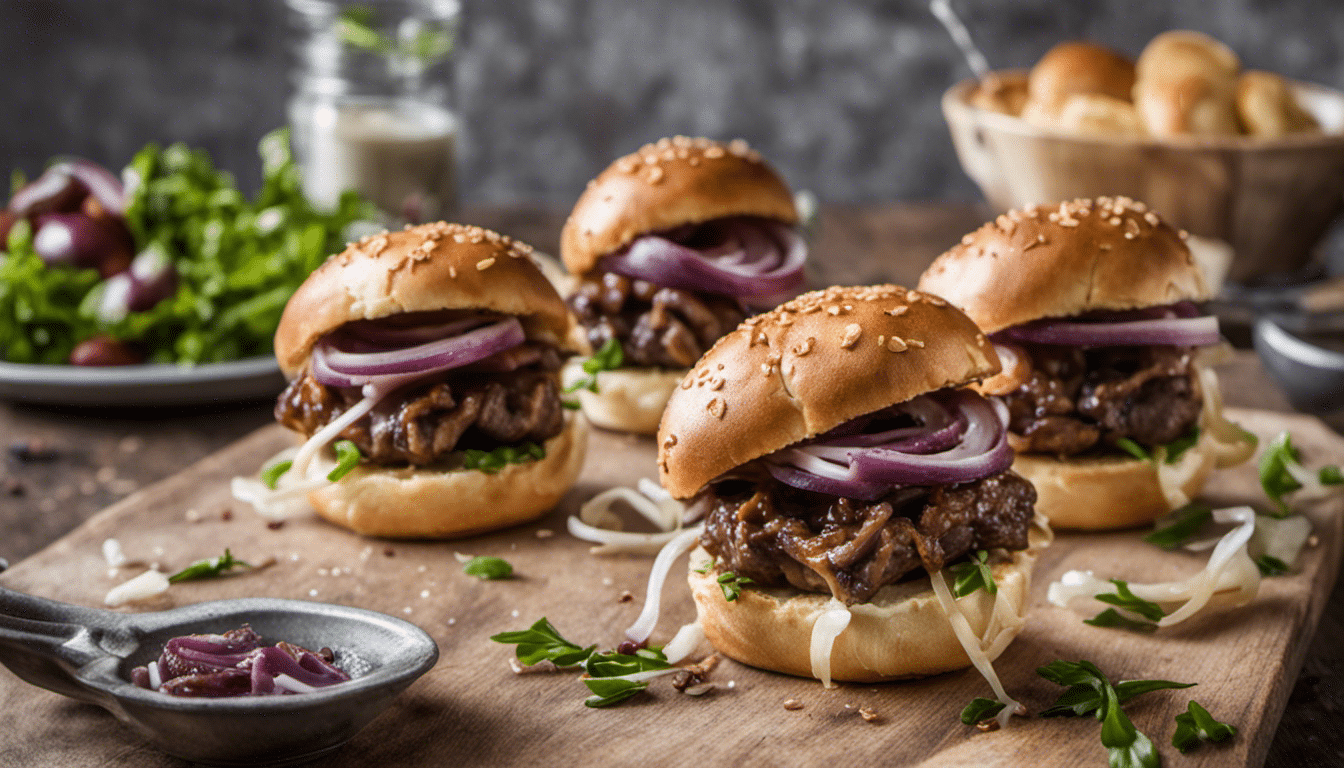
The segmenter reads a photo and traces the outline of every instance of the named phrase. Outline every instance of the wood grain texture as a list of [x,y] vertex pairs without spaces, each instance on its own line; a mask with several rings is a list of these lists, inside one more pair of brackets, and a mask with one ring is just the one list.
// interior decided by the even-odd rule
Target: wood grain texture
[[[171,478],[136,493],[0,576],[8,587],[78,604],[97,605],[108,588],[137,570],[109,574],[99,549],[104,538],[117,537],[127,554],[172,570],[228,547],[245,560],[275,556],[277,564],[253,574],[173,586],[164,605],[250,595],[286,596],[360,606],[406,617],[434,635],[443,653],[438,665],[347,747],[316,765],[410,765],[673,764],[814,765],[837,760],[932,766],[1019,764],[1023,753],[1042,765],[1105,765],[1095,719],[1015,719],[1008,730],[982,734],[957,722],[959,708],[989,687],[971,670],[897,684],[847,685],[828,691],[815,682],[761,672],[725,660],[711,675],[718,688],[700,699],[675,693],[666,679],[654,681],[649,692],[613,710],[588,710],[581,703],[587,691],[571,673],[512,674],[508,666],[511,648],[488,642],[489,634],[524,627],[545,614],[570,640],[613,644],[639,611],[650,557],[594,557],[564,532],[564,517],[600,489],[654,474],[652,441],[598,433],[582,481],[556,511],[539,523],[458,542],[392,542],[364,539],[313,519],[291,521],[276,531],[228,498],[228,478],[252,471],[291,439],[277,427],[267,427]],[[1342,546],[1339,504],[1317,521],[1318,545],[1305,551],[1296,574],[1264,581],[1259,598],[1243,609],[1204,616],[1151,636],[1088,627],[1078,614],[1046,605],[1045,585],[1071,567],[1141,582],[1172,578],[1197,569],[1203,557],[1160,552],[1131,533],[1060,536],[1039,562],[1028,627],[996,664],[1006,686],[1035,712],[1048,705],[1059,689],[1033,674],[1036,667],[1055,659],[1090,659],[1116,679],[1156,677],[1200,683],[1194,690],[1152,693],[1126,707],[1137,725],[1171,758],[1172,717],[1193,697],[1242,731],[1232,743],[1179,757],[1181,766],[1260,766],[1335,576]],[[102,711],[23,684],[0,672],[0,765],[174,767],[182,763],[143,747],[137,736]],[[1310,460],[1344,456],[1344,441],[1310,418],[1246,411],[1233,416],[1263,437],[1290,428]],[[1252,467],[1217,474],[1207,497],[1218,504],[1251,501],[1259,495]],[[454,553],[504,556],[519,574],[511,581],[483,582],[464,575]],[[672,578],[655,641],[664,640],[694,613],[684,582]],[[865,706],[881,717],[871,724],[857,714]],[[188,508],[207,513],[199,523],[187,521]],[[799,711],[782,708],[789,697],[804,703]]]

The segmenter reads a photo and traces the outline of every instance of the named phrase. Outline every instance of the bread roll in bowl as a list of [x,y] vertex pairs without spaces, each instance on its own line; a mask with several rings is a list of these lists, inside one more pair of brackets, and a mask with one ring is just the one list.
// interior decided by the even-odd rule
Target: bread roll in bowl
[[1070,98],[1076,95],[1099,95],[1126,102],[1130,99],[1135,80],[1135,65],[1128,57],[1103,46],[1082,42],[1065,42],[1056,45],[1041,58],[1029,73],[1027,86],[1028,94],[1021,116],[1032,124],[1045,125],[1057,118]]
[[1133,102],[1149,133],[1158,137],[1197,136],[1231,136],[1240,133],[1235,104],[1237,77],[1241,65],[1235,53],[1224,44],[1202,33],[1184,30],[1175,30],[1158,35],[1145,47],[1136,64],[1137,77],[1133,90]]
[[[972,664],[925,576],[911,580],[883,587],[871,602],[850,606],[851,622],[835,640],[830,659],[832,680],[855,682],[875,682],[932,675],[967,667]],[[810,656],[811,634],[818,617],[832,606],[830,596],[787,589],[746,587],[732,603],[726,600],[717,579],[721,570],[709,566],[712,559],[702,548],[692,551],[688,576],[701,627],[716,650],[743,664],[801,677],[813,677]],[[995,640],[984,645],[992,662],[1024,626],[1036,548],[1016,552],[992,566],[998,596],[979,590],[956,601],[977,637]]]
[[1292,133],[1298,133],[1319,130],[1319,125],[1313,116],[1302,107],[1292,93],[1285,79],[1275,74],[1261,71],[1247,71],[1239,77],[1236,93],[1236,109],[1242,126],[1248,134],[1269,138],[1279,137]]

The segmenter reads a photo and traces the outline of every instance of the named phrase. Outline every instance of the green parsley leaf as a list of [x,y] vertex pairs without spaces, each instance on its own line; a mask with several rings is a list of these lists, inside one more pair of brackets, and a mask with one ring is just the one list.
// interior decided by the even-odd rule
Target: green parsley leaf
[[293,462],[289,459],[272,464],[261,471],[261,479],[268,489],[276,490],[278,485],[279,478],[289,471]]
[[1166,464],[1175,464],[1184,453],[1197,444],[1200,434],[1200,430],[1198,424],[1192,425],[1190,433],[1166,445]]
[[749,585],[755,583],[751,578],[744,576],[739,576],[732,572],[724,572],[718,576],[717,581],[720,586],[726,601],[731,602],[735,601],[740,595],[741,589],[743,585]]
[[1318,478],[1323,485],[1337,485],[1344,484],[1344,474],[1339,466],[1331,465],[1323,466],[1319,471]]
[[546,455],[544,446],[532,441],[513,446],[501,446],[489,451],[474,449],[465,449],[463,466],[465,469],[482,471],[488,474],[496,473],[508,465],[543,459]]
[[1291,435],[1286,431],[1279,434],[1266,450],[1261,459],[1259,467],[1259,474],[1262,487],[1266,494],[1279,510],[1282,517],[1292,511],[1282,497],[1288,493],[1302,487],[1288,470],[1288,462],[1299,463],[1299,454],[1291,440]]
[[337,465],[327,474],[327,479],[332,482],[339,481],[357,466],[363,456],[354,442],[349,440],[340,440],[335,443],[334,448],[337,458]]
[[1192,700],[1188,704],[1187,712],[1175,715],[1177,726],[1171,743],[1183,753],[1192,750],[1205,741],[1220,742],[1232,737],[1237,733],[1237,729],[1232,725],[1218,721],[1199,704]]
[[1136,620],[1125,616],[1114,608],[1108,608],[1089,619],[1084,619],[1082,623],[1103,628],[1118,628],[1141,632],[1154,632],[1158,627],[1155,623],[1144,620]]
[[698,569],[693,569],[698,573],[703,574],[707,573],[715,567],[716,561],[714,558],[711,558],[705,565]]
[[595,708],[606,707],[621,703],[638,693],[648,688],[648,681],[634,681],[617,678],[584,678],[583,682],[594,695],[586,698],[584,702],[585,706]]
[[1108,685],[1105,687],[1106,705],[1102,718],[1101,742],[1109,751],[1109,768],[1159,768],[1160,759],[1150,739],[1144,734],[1138,731],[1121,708],[1115,689]]
[[969,561],[955,564],[950,569],[954,577],[953,592],[956,597],[963,597],[983,588],[989,594],[993,595],[997,593],[997,586],[993,578],[992,570],[987,561],[989,554],[987,550],[980,550],[973,555]]
[[562,407],[569,410],[579,410],[582,406],[578,401],[572,400],[567,400],[561,399],[561,405]]
[[466,563],[462,571],[468,575],[475,576],[483,580],[500,580],[512,578],[513,568],[508,562],[498,557],[484,556],[476,556]]
[[1116,585],[1116,593],[1103,593],[1095,596],[1096,600],[1128,610],[1152,621],[1158,621],[1167,614],[1158,604],[1138,597],[1132,593],[1125,581],[1118,579],[1111,579],[1112,584]]
[[982,721],[995,717],[1004,708],[1005,704],[996,700],[982,697],[976,697],[963,709],[960,715],[961,722],[967,725],[974,725]]
[[1165,526],[1157,529],[1144,537],[1144,541],[1168,550],[1176,549],[1190,539],[1207,523],[1212,520],[1212,508],[1199,504],[1189,504],[1175,511],[1170,518],[1172,522]]
[[520,662],[527,666],[531,666],[547,659],[560,668],[577,666],[584,663],[593,653],[597,646],[593,645],[583,648],[563,638],[544,616],[526,630],[506,632],[494,635],[489,639],[504,644],[517,644],[516,655]]
[[1184,683],[1162,680],[1135,680],[1133,681],[1122,681],[1114,685],[1121,704],[1139,695],[1158,690],[1193,688],[1194,683]]
[[640,649],[641,652],[634,655],[624,654],[616,652],[596,653],[590,656],[584,665],[585,671],[591,676],[597,678],[619,677],[644,672],[671,669],[662,651],[653,651],[649,649]]
[[169,583],[175,583],[183,581],[222,576],[225,572],[237,567],[253,568],[249,563],[235,559],[232,555],[230,550],[226,548],[223,555],[219,557],[200,560],[175,573],[168,577]]
[[1087,661],[1069,662],[1059,660],[1038,669],[1038,674],[1050,681],[1068,687],[1055,704],[1040,713],[1042,717],[1095,715],[1102,723],[1101,742],[1108,750],[1110,768],[1158,768],[1160,759],[1150,739],[1136,728],[1119,705],[1135,696],[1155,690],[1187,687],[1191,684],[1152,680],[1124,681],[1113,686],[1095,665]]
[[1269,577],[1283,575],[1290,572],[1291,567],[1281,559],[1267,554],[1263,554],[1255,559],[1255,563],[1262,576]]
[[574,382],[562,390],[567,394],[584,389],[594,393],[598,392],[597,376],[600,372],[618,369],[624,362],[624,356],[622,347],[618,339],[612,338],[606,341],[600,349],[595,352],[593,356],[583,361],[581,367],[589,375]]
[[1144,461],[1148,461],[1153,458],[1145,449],[1136,442],[1129,438],[1122,437],[1115,440],[1115,445],[1119,448],[1137,459]]

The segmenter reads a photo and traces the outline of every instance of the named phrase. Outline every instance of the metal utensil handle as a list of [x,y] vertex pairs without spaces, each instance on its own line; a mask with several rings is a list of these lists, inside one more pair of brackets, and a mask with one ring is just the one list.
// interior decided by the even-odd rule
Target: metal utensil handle
[[98,699],[74,676],[73,671],[109,655],[96,644],[97,637],[108,631],[120,629],[124,621],[119,614],[71,605],[35,597],[0,587],[0,661],[17,675],[30,683],[73,697],[93,701]]

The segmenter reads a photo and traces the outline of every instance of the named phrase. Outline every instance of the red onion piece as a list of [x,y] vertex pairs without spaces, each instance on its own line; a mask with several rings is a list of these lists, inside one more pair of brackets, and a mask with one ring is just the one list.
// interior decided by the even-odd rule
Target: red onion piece
[[330,334],[315,345],[311,359],[311,371],[319,382],[330,386],[347,387],[375,384],[384,389],[399,386],[429,374],[471,364],[523,343],[525,337],[520,321],[515,317],[508,318],[450,337],[403,349],[377,352],[351,352],[338,349]]
[[354,321],[342,326],[340,330],[342,341],[349,339],[363,341],[383,349],[398,348],[421,344],[446,338],[499,319],[498,317],[472,317],[441,323],[399,327],[379,321]]
[[734,218],[705,223],[689,234],[647,235],[638,238],[625,249],[600,259],[599,268],[664,286],[708,293],[728,295],[747,301],[773,300],[788,296],[802,288],[805,280],[803,268],[807,253],[806,243],[795,229],[781,223],[762,219]]
[[902,485],[927,485],[969,482],[1002,472],[1012,466],[1013,454],[1007,442],[1004,420],[988,399],[965,390],[956,392],[954,407],[966,415],[968,425],[961,442],[952,449],[936,453],[920,455],[901,452],[883,447],[857,450],[851,453],[850,466],[854,479],[870,482],[885,482]]
[[125,191],[119,179],[101,166],[83,159],[74,158],[55,163],[46,169],[38,178],[15,193],[9,202],[9,209],[19,215],[28,216],[52,212],[67,212],[77,210],[85,197],[92,195],[104,210],[119,217],[124,215],[126,206]]
[[908,414],[920,422],[919,426],[904,427],[882,431],[818,438],[810,445],[831,449],[822,455],[846,460],[847,452],[833,453],[844,448],[880,446],[909,453],[926,454],[948,449],[959,441],[968,426],[964,413],[950,411],[937,397],[922,395],[881,412],[889,415]]
[[130,311],[145,311],[176,293],[178,276],[174,265],[165,251],[155,245],[151,245],[135,257],[130,266],[131,290],[128,298]]
[[811,473],[786,463],[766,462],[765,467],[775,479],[786,484],[799,489],[867,501],[877,500],[891,491],[891,486],[881,483],[872,483],[853,480],[842,480]]
[[1174,317],[1107,322],[1038,321],[1002,330],[993,335],[992,339],[1045,344],[1092,346],[1171,345],[1178,346],[1205,346],[1218,343],[1220,339],[1217,317],[1209,315],[1196,317]]
[[124,216],[127,202],[124,188],[120,179],[102,166],[84,159],[75,158],[56,164],[67,166],[71,175],[85,186],[105,211],[118,217]]

